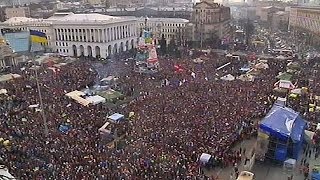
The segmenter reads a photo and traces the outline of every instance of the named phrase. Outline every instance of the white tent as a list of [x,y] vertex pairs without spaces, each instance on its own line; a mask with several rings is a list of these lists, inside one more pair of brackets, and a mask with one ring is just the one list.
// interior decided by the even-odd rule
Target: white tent
[[220,78],[222,80],[228,81],[232,81],[235,80],[235,77],[230,74],[229,74],[227,75],[226,75]]
[[192,60],[194,61],[192,62],[197,63],[203,63],[203,60],[201,58],[197,58]]
[[282,55],[280,55],[276,57],[276,59],[283,60],[292,59],[290,57],[286,57]]
[[8,170],[4,165],[0,165],[0,176],[4,178],[3,179],[17,180],[16,179],[16,178],[10,174]]
[[101,83],[102,82],[106,81],[109,82],[115,79],[115,77],[113,76],[109,76],[106,78],[101,79]]
[[8,93],[6,89],[0,89],[0,94],[7,94]]
[[83,96],[86,94],[84,92],[78,91],[74,91],[67,93],[66,96],[71,97],[71,98],[77,96]]
[[285,107],[286,105],[287,99],[286,98],[278,97],[275,103],[276,105]]
[[260,69],[268,69],[269,68],[268,64],[264,63],[257,63],[255,66],[255,68]]
[[199,159],[200,162],[205,164],[206,162],[207,164],[212,156],[211,155],[206,153],[202,153]]
[[117,113],[116,113],[112,115],[107,118],[113,122],[118,122],[124,119],[124,115]]
[[302,89],[300,88],[295,89],[291,90],[291,93],[298,94],[302,94]]
[[106,99],[98,95],[94,95],[96,96],[90,96],[85,99],[94,105],[101,103],[105,103],[106,101]]
[[16,78],[20,78],[22,76],[18,74],[4,74],[6,75],[1,75],[0,78],[0,82],[10,81],[11,80]]
[[78,103],[83,105],[84,106],[88,106],[90,103],[91,102],[81,97],[82,96],[83,96],[86,94],[80,91],[73,91],[68,93],[65,95],[73,99],[78,102]]
[[275,86],[279,88],[290,89],[294,89],[295,87],[292,83],[291,81],[285,80],[279,80],[279,81],[275,83]]
[[29,105],[29,108],[38,108],[39,106],[39,104],[32,104],[34,105]]
[[106,135],[111,133],[111,131],[107,128],[110,124],[110,122],[106,122],[100,129],[99,127],[99,133],[102,135]]
[[244,81],[254,81],[254,76],[250,74],[242,74],[244,75],[240,75],[238,78],[239,80]]

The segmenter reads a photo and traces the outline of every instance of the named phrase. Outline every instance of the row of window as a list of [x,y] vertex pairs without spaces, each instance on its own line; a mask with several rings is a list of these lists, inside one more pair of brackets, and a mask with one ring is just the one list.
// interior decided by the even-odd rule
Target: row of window
[[57,49],[57,52],[62,53],[69,53],[69,50],[67,49]]
[[[169,27],[183,27],[186,25],[183,23],[160,23],[162,24],[156,23],[147,23],[147,27],[156,27],[160,26]],[[140,23],[140,27],[144,27],[145,25],[144,23]]]
[[301,18],[299,18],[298,21],[298,25],[305,28],[312,30],[312,31],[319,32],[320,28],[320,22],[316,20]]
[[132,36],[136,36],[136,30],[134,25],[126,25],[124,26],[120,26],[103,29],[54,29],[56,37],[56,40],[61,41],[71,41],[90,42],[109,42],[115,40],[117,40],[130,37]]

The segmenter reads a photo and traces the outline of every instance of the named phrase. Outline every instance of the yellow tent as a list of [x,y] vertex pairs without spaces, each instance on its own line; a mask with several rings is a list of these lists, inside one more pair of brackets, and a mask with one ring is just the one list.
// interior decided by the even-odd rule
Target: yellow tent
[[10,141],[9,140],[5,140],[4,142],[3,140],[3,145],[5,146],[9,146],[10,145]]
[[289,97],[292,98],[297,98],[299,96],[296,94],[290,94]]
[[134,112],[129,112],[129,118],[133,117],[135,114]]
[[313,104],[309,104],[310,109],[311,108],[313,108],[317,105]]

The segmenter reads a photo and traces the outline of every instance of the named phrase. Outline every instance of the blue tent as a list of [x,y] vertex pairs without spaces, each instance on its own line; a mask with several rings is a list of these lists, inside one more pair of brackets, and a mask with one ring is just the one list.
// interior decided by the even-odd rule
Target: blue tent
[[[260,125],[260,130],[268,135],[276,138],[286,142],[291,139],[293,143],[292,153],[292,158],[297,159],[301,149],[304,138],[304,131],[307,125],[305,121],[301,117],[298,113],[291,109],[286,107],[277,106],[273,106],[273,107],[262,121]],[[276,158],[275,159],[283,161],[286,157],[287,151],[289,151],[288,147],[279,146],[275,153]]]

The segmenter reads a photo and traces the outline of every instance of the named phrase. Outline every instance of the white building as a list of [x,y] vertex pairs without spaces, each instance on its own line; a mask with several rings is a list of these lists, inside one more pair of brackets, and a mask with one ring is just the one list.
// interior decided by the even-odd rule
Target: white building
[[[184,33],[184,31],[187,23],[189,23],[189,20],[180,18],[147,18],[147,23],[146,25],[147,29],[151,31],[154,37],[158,38],[162,38],[162,34],[166,40],[167,38],[167,43],[169,43],[169,40],[173,38],[177,38],[177,36],[185,34]],[[138,32],[140,33],[145,27],[145,18],[140,18],[138,21]]]
[[30,11],[29,7],[6,7],[5,9],[6,19],[9,19],[13,17],[30,17]]
[[28,31],[29,29],[38,30],[47,34],[48,41],[48,46],[54,51],[71,56],[80,56],[80,55],[106,58],[108,56],[121,51],[129,50],[137,45],[137,19],[125,17],[123,18],[97,14],[84,14],[62,13],[58,13],[48,19],[36,19],[21,17],[14,17],[0,24],[0,29],[5,28],[17,28]]

